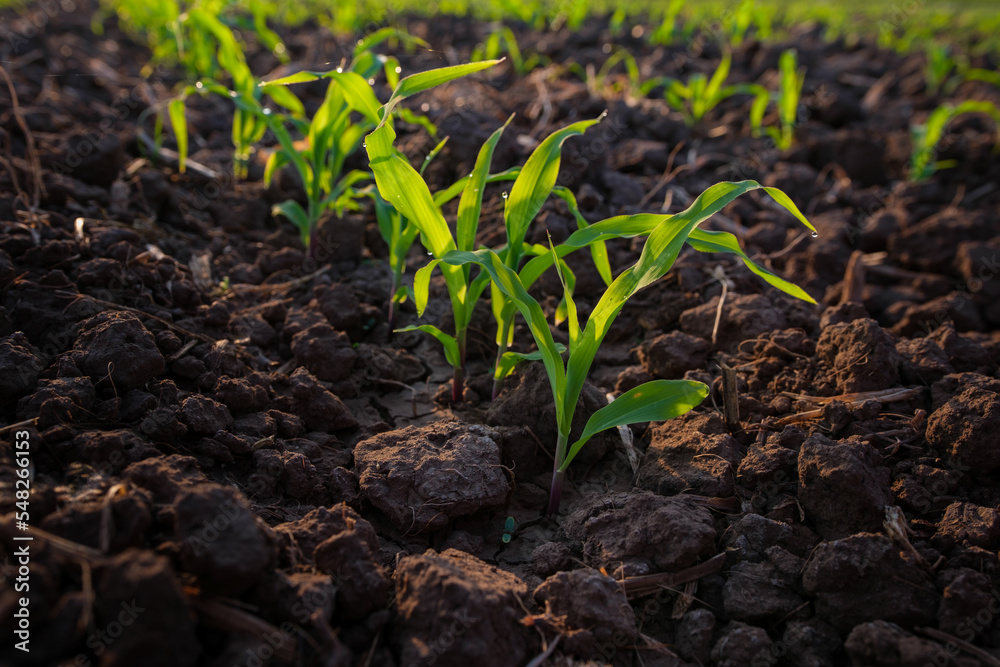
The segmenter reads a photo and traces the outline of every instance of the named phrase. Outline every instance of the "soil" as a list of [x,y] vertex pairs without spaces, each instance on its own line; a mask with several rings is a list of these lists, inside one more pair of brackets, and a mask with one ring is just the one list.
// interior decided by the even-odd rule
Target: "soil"
[[[1000,168],[988,123],[972,116],[954,124],[938,157],[959,162],[921,185],[904,181],[910,126],[943,101],[923,88],[922,58],[822,38],[821,28],[800,29],[784,42],[745,42],[733,56],[733,81],[774,82],[781,50],[794,46],[808,74],[796,146],[784,153],[748,132],[748,98],[730,98],[692,130],[658,100],[594,95],[575,75],[552,65],[518,77],[507,62],[487,75],[453,82],[413,100],[451,140],[427,173],[434,189],[469,171],[481,142],[512,113],[517,114],[496,151],[494,170],[522,163],[533,145],[558,126],[610,112],[601,125],[566,144],[561,174],[591,221],[662,206],[673,213],[716,181],[753,178],[785,190],[820,230],[815,239],[762,196],[743,197],[705,226],[737,232],[751,256],[807,289],[818,307],[770,291],[735,258],[683,252],[670,274],[627,304],[596,361],[578,418],[601,406],[607,395],[655,378],[692,377],[714,388],[704,406],[667,424],[634,424],[632,451],[616,433],[595,439],[571,468],[559,516],[544,517],[555,432],[547,383],[537,368],[520,368],[491,406],[489,311],[470,336],[467,400],[447,406],[449,369],[434,341],[418,333],[391,335],[386,320],[390,273],[370,209],[329,221],[317,247],[306,253],[290,223],[268,212],[299,187],[286,174],[265,189],[259,159],[244,183],[231,179],[228,103],[212,98],[191,100],[192,169],[143,156],[141,114],[174,90],[182,73],[139,74],[150,55],[107,21],[100,37],[90,30],[91,5],[45,13],[42,30],[6,11],[0,24],[0,60],[11,75],[20,105],[0,85],[0,319],[2,635],[14,637],[16,593],[15,433],[26,432],[31,449],[30,655],[3,644],[0,663],[23,665],[478,665],[485,667],[527,664],[875,666],[1000,665],[1000,483],[1000,316],[997,266]],[[612,41],[631,49],[646,74],[707,71],[719,53],[652,47],[592,20],[576,33],[516,31],[551,63],[602,63]],[[464,61],[490,28],[468,19],[410,20],[434,50],[399,54],[406,72]],[[317,70],[347,54],[353,43],[306,25],[285,34],[295,65]],[[575,226],[565,206],[549,202],[527,240],[563,239]],[[582,317],[600,295],[601,281],[585,257],[572,260]],[[721,415],[721,365],[735,369],[740,420],[733,427]],[[502,238],[500,186],[487,196],[480,241],[494,245]],[[416,163],[435,143],[420,128],[400,124],[400,146]],[[548,274],[533,291],[550,313],[558,302],[559,279]],[[434,281],[427,321],[447,322],[444,284]],[[996,88],[970,81],[955,96],[1000,102]],[[610,244],[611,266],[635,262],[641,244]],[[278,68],[268,53],[250,51],[256,73]],[[322,85],[299,90],[311,107],[322,101]],[[417,321],[411,305],[403,304],[397,326]],[[426,259],[414,248],[411,271]]]

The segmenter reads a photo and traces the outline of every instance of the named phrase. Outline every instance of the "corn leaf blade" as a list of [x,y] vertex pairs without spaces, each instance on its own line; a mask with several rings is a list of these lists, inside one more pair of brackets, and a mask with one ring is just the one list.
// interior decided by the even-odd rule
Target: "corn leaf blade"
[[635,423],[668,420],[687,412],[701,403],[708,394],[708,387],[701,382],[682,380],[655,380],[641,385],[623,394],[608,405],[594,412],[586,424],[580,438],[570,446],[560,470],[564,471],[591,437],[605,430]]
[[457,340],[452,336],[443,332],[433,325],[411,325],[404,328],[396,329],[395,332],[421,331],[430,334],[441,343],[444,349],[447,362],[452,366],[456,368],[461,367],[461,357]]

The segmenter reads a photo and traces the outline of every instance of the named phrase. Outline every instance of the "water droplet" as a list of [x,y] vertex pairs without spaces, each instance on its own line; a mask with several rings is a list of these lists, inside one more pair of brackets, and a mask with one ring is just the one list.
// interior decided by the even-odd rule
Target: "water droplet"
[[506,191],[502,193],[502,198],[506,200],[508,198],[508,194]]
[[368,147],[367,146],[366,142],[363,142],[362,147],[364,148]]
[[400,66],[396,66],[395,69],[396,74],[401,73],[402,70]]
[[357,45],[363,45],[364,41],[360,39],[357,41]]
[[375,80],[374,78],[370,78],[368,81],[369,86],[370,85],[374,85],[375,84]]
[[818,232],[813,231],[812,233],[811,231],[811,235],[813,238],[817,238],[818,236]]
[[197,89],[201,89],[204,87],[202,82],[201,81],[197,81],[199,82],[196,82],[195,86]]
[[230,91],[229,94],[230,97],[234,98],[238,97],[238,94],[234,91]]
[[341,67],[337,67],[336,70],[337,73],[343,73],[343,68]]

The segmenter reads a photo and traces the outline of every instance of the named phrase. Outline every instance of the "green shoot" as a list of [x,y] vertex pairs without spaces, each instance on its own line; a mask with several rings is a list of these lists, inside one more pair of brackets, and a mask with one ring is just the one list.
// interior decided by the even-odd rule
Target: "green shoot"
[[[756,84],[746,84],[724,85],[730,71],[732,59],[731,51],[726,50],[711,79],[700,73],[691,74],[686,84],[674,79],[666,79],[664,95],[669,106],[682,113],[686,123],[690,126],[700,123],[704,117],[722,101],[737,94],[745,94],[754,95],[759,100],[763,98],[766,104],[766,89]],[[757,121],[763,114],[762,110],[760,114],[752,114],[752,120]],[[754,127],[759,127],[759,122],[755,122]]]
[[[661,277],[669,270],[686,242],[700,251],[713,252],[720,251],[735,252],[752,265],[733,237],[725,233],[700,232],[697,227],[742,194],[762,187],[753,180],[737,183],[721,183],[706,190],[683,212],[673,215],[644,214],[609,219],[577,231],[561,246],[552,248],[548,257],[540,256],[529,262],[519,274],[493,251],[484,249],[475,252],[455,250],[444,255],[444,264],[458,267],[477,263],[488,273],[492,282],[516,307],[528,325],[548,374],[555,404],[558,434],[548,512],[554,515],[558,511],[566,468],[592,436],[607,429],[644,421],[665,420],[684,413],[699,404],[708,393],[707,386],[693,381],[661,380],[646,383],[626,393],[592,415],[579,438],[570,444],[570,428],[581,391],[599,347],[614,321],[629,298]],[[594,308],[585,326],[581,329],[574,306],[568,307],[569,359],[564,362],[539,303],[528,294],[527,287],[545,268],[576,249],[609,239],[648,235],[638,261],[615,278]],[[766,277],[769,283],[795,296],[812,301],[802,290],[757,266],[757,274]],[[787,196],[776,188],[762,188],[808,227],[812,227]],[[569,281],[562,275],[567,303],[572,304]]]
[[[553,133],[540,143],[526,162],[505,201],[504,213],[507,247],[503,254],[504,264],[516,272],[524,255],[524,241],[529,227],[550,195],[555,194],[564,199],[573,213],[580,228],[585,228],[589,225],[578,211],[575,200],[569,192],[555,185],[560,166],[562,144],[571,137],[583,134],[586,130],[600,122],[606,116],[606,112],[597,119],[577,122]],[[494,283],[491,289],[491,305],[497,325],[497,341],[498,348],[494,379],[493,398],[498,395],[503,379],[501,370],[504,366],[502,360],[512,341],[513,331],[513,319],[516,312],[516,304]],[[611,271],[603,241],[591,247],[594,263],[606,284],[611,282]]]
[[[391,273],[391,280],[389,298],[388,322],[391,330],[394,324],[395,304],[403,301],[406,296],[406,289],[402,285],[402,276],[405,270],[407,255],[419,233],[419,228],[407,220],[390,204],[384,199],[376,189],[370,193],[375,203],[376,218],[381,236],[389,248],[389,262]],[[432,161],[444,147],[448,139],[447,137],[437,144],[424,160],[419,171],[421,176]]]
[[944,91],[949,91],[955,87],[950,84],[949,80],[953,73],[964,69],[958,59],[952,55],[952,50],[950,46],[938,43],[933,43],[927,47],[926,52],[927,63],[925,69],[925,74],[927,90],[930,94],[939,94]]
[[[632,54],[626,48],[617,48],[608,58],[596,74],[592,65],[588,64],[584,72],[584,78],[591,96],[606,98],[609,87],[607,82],[612,70],[620,63],[624,65],[627,77],[626,99],[632,100],[644,97],[653,89],[670,81],[665,77],[654,77],[646,81],[642,81],[638,63]],[[579,71],[579,66],[575,66],[574,70]],[[610,92],[618,92],[617,89]]]
[[[279,141],[280,148],[272,154],[265,169],[265,182],[269,182],[278,168],[290,163],[299,174],[307,195],[307,205],[304,209],[296,200],[288,200],[274,207],[274,212],[290,219],[298,228],[304,245],[308,248],[322,215],[331,208],[338,215],[358,208],[357,199],[364,193],[355,185],[370,178],[370,173],[356,170],[343,174],[345,160],[362,146],[365,134],[387,119],[400,101],[413,94],[465,75],[490,67],[500,61],[492,61],[442,68],[398,79],[398,65],[379,58],[369,58],[366,51],[357,51],[350,67],[323,73],[303,72],[261,85],[269,87],[287,85],[324,78],[331,79],[324,101],[309,123],[299,123],[299,129],[305,137],[307,145],[304,150],[298,149],[280,117],[267,115],[268,125]],[[394,91],[385,106],[380,104],[372,88],[374,73],[384,67],[388,80],[397,80]],[[382,33],[380,39],[388,39],[391,33]],[[358,45],[368,48],[372,45],[370,41]]]
[[[231,81],[231,90],[219,81],[209,78],[187,86],[168,105],[168,115],[178,144],[179,170],[184,173],[188,150],[188,130],[185,111],[186,100],[192,95],[217,94],[234,100],[235,105],[232,128],[233,154],[233,170],[235,178],[246,178],[249,161],[255,144],[264,136],[267,126],[261,113],[263,96],[267,95],[274,103],[296,116],[304,114],[304,107],[295,95],[286,89],[261,90],[246,61],[242,48],[230,28],[205,9],[195,8],[183,14],[186,25],[197,29],[200,58],[218,65],[220,74],[226,74]],[[157,131],[156,144],[162,140]],[[162,120],[156,126],[162,128]]]
[[[777,95],[778,117],[778,127],[766,127],[766,132],[773,140],[777,148],[784,150],[790,149],[794,142],[794,131],[798,121],[798,109],[805,78],[805,67],[798,68],[796,50],[790,49],[782,53],[779,60],[780,82]],[[763,95],[756,99],[751,112],[751,125],[755,128],[760,128],[768,99]]]
[[535,53],[525,57],[518,45],[516,37],[511,29],[505,26],[499,26],[493,30],[484,42],[476,46],[472,53],[471,62],[496,59],[505,55],[509,57],[514,70],[518,75],[523,76],[528,74],[542,63],[542,58]]
[[[393,145],[396,135],[390,124],[382,123],[367,137],[365,144],[380,196],[399,212],[399,243],[412,242],[412,236],[419,232],[423,244],[435,259],[415,274],[413,288],[418,314],[422,314],[429,298],[429,283],[432,272],[444,255],[453,250],[471,250],[477,233],[485,186],[490,181],[489,168],[495,148],[510,119],[494,133],[481,149],[471,175],[459,181],[461,189],[455,235],[449,228],[442,211],[442,205],[453,196],[453,189],[433,196],[420,174]],[[452,399],[455,403],[462,401],[465,371],[466,335],[475,305],[488,283],[485,275],[472,280],[468,270],[448,265],[441,265],[450,298],[455,324],[455,336],[450,335],[431,325],[408,327],[401,331],[420,330],[435,337],[444,347],[446,359],[454,370]],[[404,256],[400,247],[392,253]]]
[[959,116],[972,113],[979,113],[989,115],[997,125],[998,139],[1000,139],[1000,108],[988,101],[973,101],[969,100],[956,105],[944,104],[933,111],[925,123],[911,127],[911,140],[913,145],[908,176],[909,180],[916,182],[925,180],[941,169],[954,166],[955,160],[937,160],[937,147],[948,125]]

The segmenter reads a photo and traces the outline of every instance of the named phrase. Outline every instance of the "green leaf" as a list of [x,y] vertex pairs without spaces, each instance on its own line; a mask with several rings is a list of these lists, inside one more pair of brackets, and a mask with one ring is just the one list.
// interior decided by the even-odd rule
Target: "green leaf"
[[359,112],[371,123],[377,125],[380,120],[379,114],[380,104],[367,80],[355,72],[339,72],[335,70],[322,75],[333,80],[341,87],[346,103],[353,109]]
[[503,60],[499,59],[459,65],[435,69],[420,73],[410,75],[400,80],[387,103],[383,106],[383,119],[388,117],[398,103],[407,97],[461,77],[492,67]]
[[423,161],[419,170],[419,174],[423,177],[424,172],[433,160],[443,149],[448,141],[448,137],[445,137],[433,148]]
[[394,332],[422,331],[431,335],[441,343],[444,349],[446,359],[451,366],[455,368],[461,367],[461,363],[458,342],[454,337],[443,332],[433,325],[413,325],[400,329],[396,329]]
[[312,228],[313,224],[303,207],[296,200],[288,200],[276,205],[272,209],[272,216],[283,215],[293,222],[298,229],[303,243],[307,248],[309,247]]
[[596,119],[578,122],[557,131],[547,137],[531,154],[513,185],[505,206],[504,214],[508,246],[515,250],[509,254],[507,261],[508,266],[515,267],[520,257],[519,249],[525,238],[529,225],[538,213],[555,186],[560,166],[562,145],[569,137],[581,135],[589,128],[603,120],[605,113]]
[[589,439],[598,433],[608,429],[635,423],[668,420],[687,412],[701,403],[709,392],[707,385],[699,382],[683,380],[655,380],[641,385],[623,394],[608,405],[594,412],[588,421],[579,440],[572,444],[559,470],[564,472],[572,461]]
[[384,27],[373,32],[365,38],[358,41],[353,52],[353,58],[357,58],[366,51],[369,51],[379,44],[390,39],[398,39],[404,43],[408,48],[415,46],[429,48],[430,46],[426,41],[403,30],[391,27]]
[[741,258],[748,269],[776,288],[790,295],[810,303],[817,303],[814,299],[800,287],[759,266],[750,259],[741,248],[736,237],[728,232],[694,229],[688,237],[688,243],[697,250],[701,252],[723,252],[735,254]]
[[[458,266],[473,263],[479,264],[490,274],[492,284],[512,302],[523,316],[536,342],[548,375],[552,391],[557,405],[561,405],[565,391],[566,377],[563,362],[548,325],[545,315],[537,301],[527,293],[516,273],[505,265],[503,260],[492,250],[484,249],[473,252],[465,251],[451,251],[441,258],[444,262]],[[557,420],[561,430],[563,426],[561,415],[557,409]]]
[[272,99],[275,103],[289,111],[295,116],[302,117],[305,115],[305,110],[303,105],[299,98],[287,88],[278,86],[267,89],[264,93]]
[[556,269],[557,274],[563,289],[563,299],[566,309],[566,318],[568,322],[568,327],[570,348],[571,352],[575,347],[580,331],[579,321],[576,306],[572,296],[572,288],[568,284],[563,271],[563,263],[557,256],[551,239],[551,235],[548,236],[551,256]]
[[323,74],[312,72],[302,71],[291,75],[268,81],[262,81],[257,85],[262,88],[293,85],[294,84],[314,81],[320,78]]
[[426,184],[415,169],[392,148],[396,134],[390,125],[384,124],[367,136],[365,145],[380,194],[406,218],[418,226],[424,243],[436,258],[441,258],[449,251],[456,248],[446,221],[436,205]]
[[[507,351],[501,357],[494,373],[494,380],[501,381],[509,375],[514,369],[519,364],[526,361],[538,361],[543,359],[542,353],[538,351],[527,353],[522,353],[511,351]],[[562,344],[556,343],[556,347],[560,354],[564,353],[566,348]]]
[[502,127],[496,130],[483,145],[480,150],[473,170],[464,188],[459,202],[456,227],[456,245],[458,250],[472,250],[477,232],[486,182],[489,174],[489,170],[495,148],[501,137],[503,132],[515,116],[511,115]]
[[178,98],[171,101],[168,106],[168,115],[172,125],[178,148],[178,155],[179,171],[184,174],[186,167],[186,161],[188,153],[188,130],[185,112],[185,100],[182,98]]
[[434,269],[440,262],[440,260],[434,259],[415,273],[413,286],[414,298],[418,317],[422,317],[427,305],[429,298],[429,286],[431,275]]

